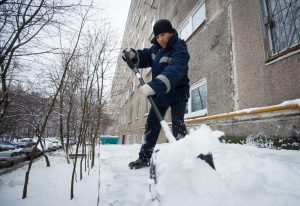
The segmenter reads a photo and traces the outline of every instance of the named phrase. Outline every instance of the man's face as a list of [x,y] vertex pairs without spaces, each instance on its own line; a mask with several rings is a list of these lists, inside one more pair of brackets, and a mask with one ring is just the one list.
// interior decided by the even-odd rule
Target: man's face
[[156,39],[159,44],[162,48],[166,48],[167,45],[170,39],[173,35],[173,33],[167,32],[163,33],[162,33],[156,36]]

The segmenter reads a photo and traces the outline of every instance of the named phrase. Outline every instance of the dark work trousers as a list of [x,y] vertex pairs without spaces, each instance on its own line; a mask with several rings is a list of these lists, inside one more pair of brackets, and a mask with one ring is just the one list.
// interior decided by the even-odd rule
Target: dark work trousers
[[[151,157],[158,138],[161,128],[160,122],[157,118],[155,113],[152,107],[151,107],[147,120],[145,127],[145,141],[141,148],[139,155],[139,158],[145,160],[150,160]],[[170,105],[171,109],[172,127],[173,136],[178,140],[178,139],[182,138],[187,134],[187,130],[185,125],[184,122],[184,114],[187,102],[183,101],[173,105]],[[162,116],[164,117],[168,108],[168,106],[158,106],[158,108]]]

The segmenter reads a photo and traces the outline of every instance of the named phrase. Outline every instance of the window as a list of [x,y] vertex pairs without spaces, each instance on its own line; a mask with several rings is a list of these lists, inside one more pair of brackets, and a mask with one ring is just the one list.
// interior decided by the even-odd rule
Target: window
[[153,31],[153,29],[155,22],[155,18],[153,18],[151,25],[149,35],[150,33],[149,37],[150,41],[154,36]]
[[263,9],[264,17],[265,33],[266,37],[269,47],[268,55],[270,56],[275,55],[284,51],[292,48],[300,44],[300,0],[262,0]]
[[185,22],[184,22],[182,27],[179,30],[179,35],[181,39],[187,40],[198,27],[204,22],[205,18],[205,3],[204,1],[200,1],[200,3],[196,5],[192,12]]
[[131,75],[132,83],[131,87],[132,85],[131,96],[135,91],[136,83],[136,79],[135,75],[133,71],[131,71]]
[[145,136],[146,135],[142,134],[141,139],[141,144],[145,144],[146,143]]
[[182,29],[180,31],[180,38],[184,39],[184,40],[188,39],[188,38],[192,33],[192,25],[191,21],[187,21],[189,22],[186,22]]
[[145,111],[145,115],[148,115],[150,111],[151,105],[152,104],[148,101],[146,101]]
[[129,98],[130,94],[130,90],[128,89],[127,88],[126,92],[125,96],[126,94],[125,99],[125,103]]
[[198,83],[192,86],[190,90],[190,98],[187,105],[185,112],[185,118],[193,117],[198,116],[203,116],[207,114],[207,85],[206,78]]
[[141,13],[140,11],[136,25],[136,27],[137,27],[141,18]]
[[142,48],[145,48],[145,36],[142,43]]
[[132,104],[129,108],[128,117],[128,123],[131,123],[133,118],[133,107]]
[[134,16],[131,23],[132,23],[133,26],[136,18],[136,15],[134,15]]
[[139,117],[139,113],[140,101],[141,100],[137,99],[136,108],[135,107],[136,111],[136,119],[140,118]]
[[133,139],[131,135],[127,135],[127,139],[125,140],[127,140],[127,144],[133,144]]
[[142,25],[142,29],[143,29],[146,23],[147,19],[147,14],[144,14],[144,20]]
[[135,48],[138,49],[137,46],[138,48],[139,37],[139,33],[138,33],[135,44]]
[[203,3],[200,7],[196,9],[195,13],[193,13],[192,18],[192,25],[193,31],[195,30],[204,22],[205,18],[205,3]]
[[130,86],[129,91],[131,97],[134,93],[135,91],[135,80],[133,77],[131,84],[130,82]]

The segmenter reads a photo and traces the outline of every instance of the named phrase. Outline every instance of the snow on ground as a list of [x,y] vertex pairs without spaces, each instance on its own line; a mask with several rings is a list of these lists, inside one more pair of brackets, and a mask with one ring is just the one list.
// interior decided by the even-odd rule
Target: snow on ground
[[[212,131],[204,125],[200,130],[195,131],[188,137],[172,144],[161,144],[157,146],[160,150],[157,154],[157,165],[158,182],[156,186],[157,196],[160,200],[160,205],[164,206],[223,205],[236,205],[287,206],[300,205],[300,151],[262,149],[253,146],[226,144],[217,143],[216,139],[221,133]],[[100,161],[100,206],[128,206],[151,205],[149,189],[149,167],[137,170],[130,170],[128,166],[129,161],[136,160],[141,145],[135,144],[133,145],[101,145],[100,156],[96,162],[96,167],[88,173],[84,173],[84,179],[75,183],[75,200],[70,200],[71,165],[67,165],[63,152],[57,152],[50,156],[51,167],[47,168],[42,158],[34,164],[32,169],[28,191],[28,198],[24,200],[21,199],[24,178],[27,167],[20,168],[10,173],[0,176],[0,206],[35,205],[93,206],[97,205],[98,189],[98,166]],[[204,153],[210,150],[214,156],[216,171],[212,170],[206,163],[196,157],[200,152]]]
[[140,145],[137,144],[133,145],[101,145],[102,149],[100,154],[101,158],[101,171],[100,169],[101,177],[100,204],[102,206],[117,206],[121,205],[136,206],[141,205],[144,200],[146,192],[148,191],[149,168],[144,168],[137,170],[130,170],[128,166],[129,161],[136,160],[139,151]]
[[72,164],[68,165],[65,156],[61,150],[48,155],[51,167],[46,167],[46,163],[43,157],[34,163],[31,169],[27,197],[26,199],[22,200],[22,194],[25,176],[28,166],[26,165],[12,172],[0,176],[0,206],[31,206],[35,205],[44,206],[51,206],[55,205],[72,206],[76,205],[80,206],[85,205],[97,205],[98,183],[98,172],[96,169],[91,171],[88,177],[88,173],[84,173],[83,181],[79,181],[79,172],[77,173],[78,177],[75,186],[75,196],[73,200],[70,200],[70,191],[72,168]]

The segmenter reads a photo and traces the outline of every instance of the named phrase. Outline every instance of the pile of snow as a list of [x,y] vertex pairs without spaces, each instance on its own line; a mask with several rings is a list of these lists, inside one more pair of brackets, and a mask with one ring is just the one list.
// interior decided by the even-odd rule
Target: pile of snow
[[[227,192],[225,187],[221,185],[221,178],[216,171],[211,168],[206,162],[196,157],[200,154],[204,154],[213,153],[220,143],[218,138],[224,135],[224,133],[219,131],[212,131],[207,125],[203,125],[197,130],[193,130],[184,138],[176,142],[167,145],[162,149],[156,153],[156,162],[155,160],[157,179],[157,183],[153,190],[155,190],[157,197],[164,205],[195,205],[199,204],[194,200],[200,200],[207,205],[213,205],[216,203],[216,199],[222,198]],[[153,199],[153,191],[150,198]]]
[[[224,134],[219,131],[212,131],[207,125],[202,125],[200,129],[192,131],[189,135],[179,141],[169,144],[167,144],[156,153],[156,160],[157,184],[153,186],[153,180],[148,181],[152,188],[150,193],[146,194],[146,205],[150,205],[152,197],[158,198],[157,204],[177,206],[186,205],[192,206],[203,205],[216,206],[220,205],[224,206],[241,205],[298,205],[300,198],[300,186],[299,171],[295,171],[291,172],[283,163],[266,157],[257,159],[260,155],[257,148],[246,146],[221,144],[217,139]],[[214,155],[216,170],[213,170],[208,164],[197,157],[200,153],[206,154],[210,152]],[[238,151],[232,151],[231,147],[248,148],[255,149],[251,154],[242,150]],[[299,152],[297,152],[298,161],[299,162]],[[298,174],[297,176],[293,172]]]
[[300,107],[300,99],[294,99],[296,100],[291,100],[285,101],[282,103],[280,105],[284,106],[292,104],[298,104]]

